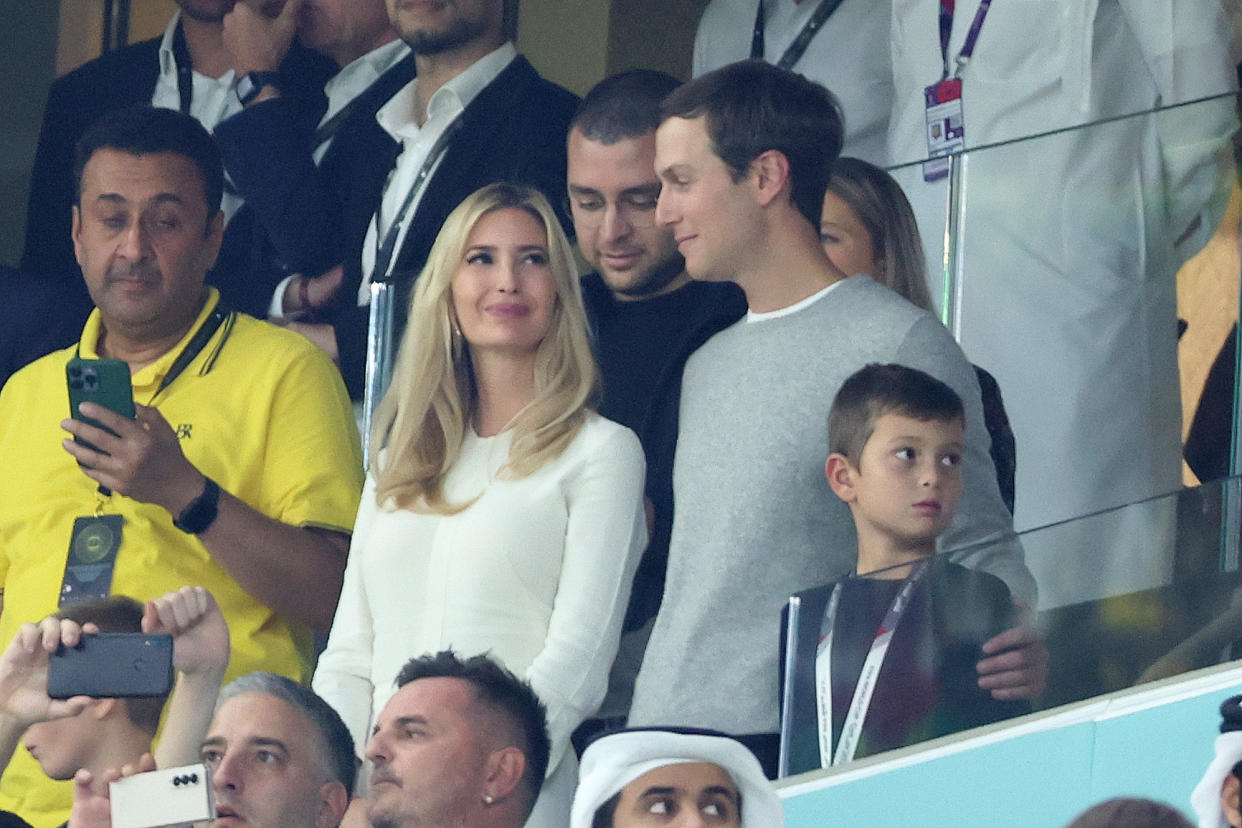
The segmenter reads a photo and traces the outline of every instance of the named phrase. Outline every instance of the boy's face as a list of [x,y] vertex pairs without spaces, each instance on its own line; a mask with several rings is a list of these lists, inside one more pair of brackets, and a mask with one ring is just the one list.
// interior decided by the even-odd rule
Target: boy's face
[[960,464],[964,450],[963,420],[921,420],[893,413],[880,416],[855,468],[846,461],[845,476],[849,478],[843,492],[834,483],[834,490],[850,505],[860,532],[867,528],[885,536],[902,546],[917,546],[933,542],[947,528],[953,517],[962,487]]

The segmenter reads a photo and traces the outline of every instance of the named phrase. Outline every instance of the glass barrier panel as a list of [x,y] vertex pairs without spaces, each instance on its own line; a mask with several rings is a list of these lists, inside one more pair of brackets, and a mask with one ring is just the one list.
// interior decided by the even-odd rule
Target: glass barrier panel
[[[1234,382],[1232,335],[1238,315],[1239,279],[1237,189],[1232,143],[1239,123],[1234,96],[1228,95],[964,152],[954,158],[950,175],[933,183],[922,182],[920,164],[892,170],[915,209],[929,266],[929,288],[970,360],[995,378],[1016,443],[1015,527],[1022,531],[1170,491],[1182,483],[1219,477],[1230,471]],[[1138,548],[1169,523],[1144,517],[1093,539],[1083,536],[1077,545],[1103,547]],[[1049,599],[1067,604],[1080,597],[1055,587]],[[1183,468],[1183,443],[1191,441],[1186,453],[1203,477]]]
[[[1042,589],[1036,624],[1043,632],[1050,656],[1048,687],[1040,701],[1041,708],[1068,703],[1231,660],[1242,654],[1235,644],[1242,641],[1242,575],[1239,571],[1239,506],[1242,501],[1242,479],[1232,477],[1021,534],[1028,565]],[[1132,545],[1081,546],[1083,538],[1111,537],[1133,541]],[[1073,601],[1044,600],[1043,595],[1073,597]]]
[[[782,768],[787,775],[819,769],[826,751],[841,763],[1028,713],[1082,700],[1242,657],[1242,572],[1238,571],[1242,478],[1234,477],[1103,511],[984,544],[940,554],[927,563],[847,578],[838,592],[831,584],[792,597],[783,619]],[[1035,700],[1000,703],[974,684],[983,641],[1021,624],[1036,629],[1049,654],[1045,688]],[[1019,548],[1026,550],[1026,563],[1036,576],[1042,597],[1033,612],[1015,606],[1003,581],[987,572]],[[1119,532],[1135,542],[1119,557],[1113,545],[1081,547],[1082,538],[1108,537]],[[893,631],[874,674],[870,660],[883,636],[876,629]],[[1049,605],[1042,596],[1059,592],[1076,600]],[[905,603],[895,622],[890,616],[901,600]],[[857,690],[870,684],[869,697]]]

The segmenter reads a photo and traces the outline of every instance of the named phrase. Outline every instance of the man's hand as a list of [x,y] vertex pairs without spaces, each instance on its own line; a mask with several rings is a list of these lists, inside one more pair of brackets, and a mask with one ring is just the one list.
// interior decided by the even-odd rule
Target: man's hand
[[107,771],[96,781],[89,770],[83,768],[77,771],[74,777],[73,803],[68,822],[69,828],[111,828],[110,797],[109,786],[111,782],[140,773],[154,771],[157,767],[150,753],[144,753],[137,763],[125,765],[121,768]]
[[87,476],[104,486],[137,501],[162,506],[175,518],[204,490],[205,478],[184,455],[175,432],[156,408],[135,404],[136,420],[131,420],[97,404],[81,403],[80,412],[114,431],[116,435],[77,420],[62,420],[62,427],[70,433],[98,447],[100,451],[94,451],[69,439],[63,440],[64,449],[86,468],[82,470]]
[[1014,603],[1023,611],[1023,619],[1017,626],[1003,632],[984,643],[982,647],[985,656],[977,665],[979,688],[990,691],[993,698],[1000,701],[1036,699],[1043,693],[1047,679],[1049,654],[1040,632],[1032,626],[1027,618],[1029,611],[1023,604],[1015,599]]
[[97,629],[94,624],[88,624],[83,628],[73,621],[47,617],[37,624],[27,623],[22,625],[0,660],[0,715],[9,718],[20,731],[34,723],[75,715],[83,710],[91,701],[90,697],[78,696],[65,700],[52,700],[47,693],[49,657],[61,643],[70,648],[78,643],[83,632],[94,633]]
[[296,318],[314,313],[331,305],[334,301],[342,284],[344,276],[343,265],[338,265],[317,276],[311,277],[300,273],[293,276],[285,287],[282,298],[282,307],[285,314],[290,317]]
[[281,9],[271,2],[260,3],[255,0],[240,0],[223,19],[223,38],[225,46],[233,58],[233,68],[239,78],[253,71],[276,71],[291,47],[297,29],[298,17],[304,0],[288,0]]
[[158,599],[146,601],[142,630],[147,633],[164,633],[173,635],[173,664],[177,671],[188,676],[204,676],[213,679],[218,683],[228,665],[230,645],[228,627],[211,593],[204,588],[186,586],[175,592],[169,592]]
[[187,586],[146,603],[142,625],[144,632],[173,634],[173,664],[178,672],[177,683],[167,708],[165,725],[156,752],[159,767],[175,767],[195,762],[208,727],[229,658],[229,635],[227,626],[213,596],[204,588]]
[[305,323],[282,318],[269,318],[269,322],[301,334],[327,353],[334,363],[339,364],[339,353],[334,329],[331,325],[322,323]]

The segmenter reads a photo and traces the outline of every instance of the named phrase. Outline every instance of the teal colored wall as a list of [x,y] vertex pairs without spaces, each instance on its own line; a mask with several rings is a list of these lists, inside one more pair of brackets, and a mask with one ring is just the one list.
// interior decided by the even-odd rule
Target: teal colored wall
[[782,787],[788,828],[847,826],[854,828],[920,828],[994,826],[1009,828],[1059,828],[1092,804],[1117,796],[1139,796],[1165,801],[1190,815],[1188,798],[1210,760],[1219,722],[1219,703],[1242,690],[1242,667],[1235,666],[1161,684],[1033,716],[1007,728],[989,729],[976,736],[934,742],[922,750],[897,752],[883,762],[868,761],[862,768],[798,776]]

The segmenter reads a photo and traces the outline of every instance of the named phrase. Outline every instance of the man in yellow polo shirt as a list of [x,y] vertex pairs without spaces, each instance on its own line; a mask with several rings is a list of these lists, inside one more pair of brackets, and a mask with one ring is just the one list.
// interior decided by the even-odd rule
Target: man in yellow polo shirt
[[[309,676],[311,630],[326,631],[333,617],[362,480],[359,442],[344,387],[332,363],[303,337],[221,308],[218,294],[203,283],[221,245],[223,173],[214,142],[197,122],[174,111],[139,107],[105,115],[78,145],[78,201],[73,214],[73,244],[95,307],[77,346],[45,357],[14,375],[0,394],[0,587],[0,641],[10,640],[19,624],[41,618],[64,603],[101,594],[125,594],[142,600],[188,584],[206,586],[216,597],[232,631],[231,677],[262,668],[303,680]],[[122,359],[131,373],[136,416],[132,421],[100,406],[81,405],[80,412],[106,428],[67,418],[66,366],[73,357]],[[69,791],[58,796],[27,755],[18,755],[0,782],[0,808],[17,811],[38,828],[59,824],[67,814]]]

